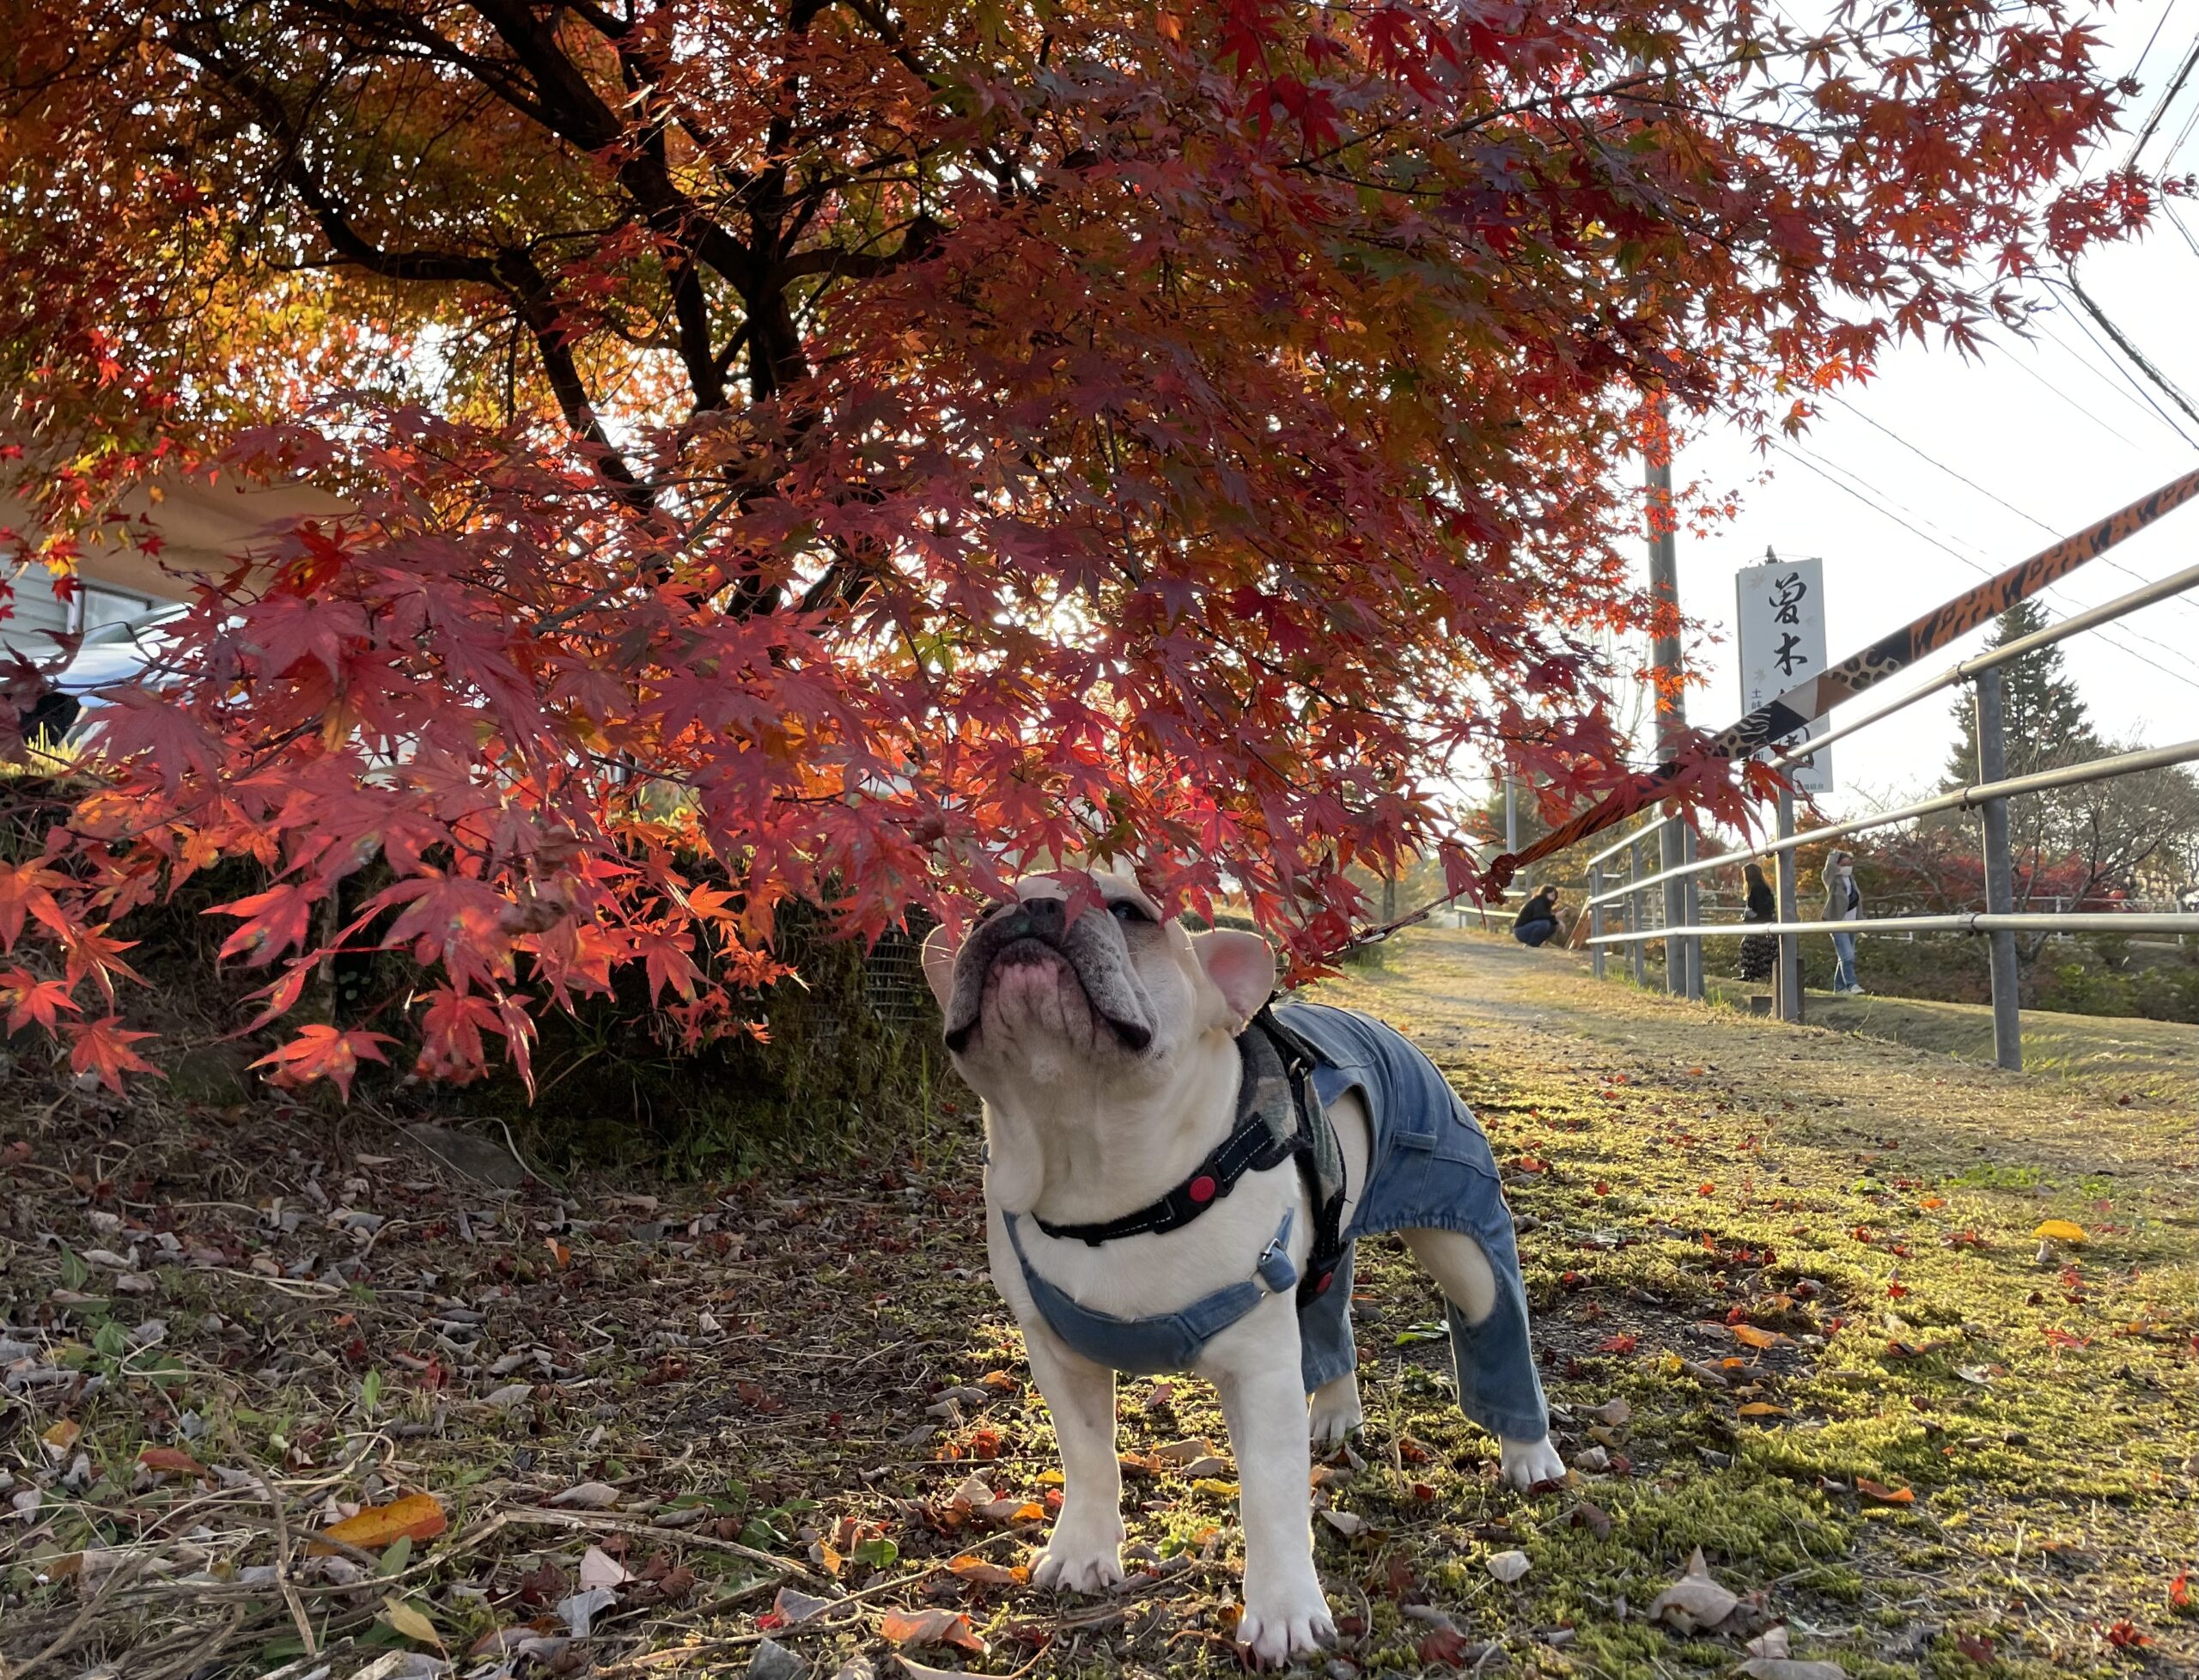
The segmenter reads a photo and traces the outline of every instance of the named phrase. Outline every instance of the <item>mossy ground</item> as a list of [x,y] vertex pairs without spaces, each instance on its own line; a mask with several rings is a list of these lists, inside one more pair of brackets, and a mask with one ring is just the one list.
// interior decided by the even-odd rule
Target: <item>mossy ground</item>
[[[1052,1438],[1003,1308],[984,1280],[972,1117],[949,1113],[923,1151],[678,1189],[592,1177],[504,1199],[442,1179],[369,1112],[131,1107],[25,1087],[0,1142],[6,1336],[31,1348],[0,1421],[7,1498],[37,1489],[0,1582],[0,1649],[15,1662],[59,1640],[54,1673],[257,1675],[295,1655],[302,1619],[342,1677],[406,1640],[391,1600],[427,1616],[450,1651],[550,1633],[591,1541],[636,1573],[582,1640],[515,1659],[518,1673],[742,1674],[766,1631],[826,1675],[858,1653],[884,1660],[881,1610],[959,1610],[990,1649],[911,1648],[920,1663],[998,1674],[1228,1673],[1238,1542],[1227,1471],[1191,1478],[1149,1454],[1162,1443],[1226,1435],[1201,1384],[1126,1382],[1121,1405],[1136,1581],[1119,1599],[1059,1599],[948,1561],[1020,1562],[1051,1486]],[[1597,985],[1576,959],[1465,934],[1422,934],[1325,989],[1411,1032],[1470,1097],[1507,1167],[1563,1451],[1608,1466],[1532,1498],[1495,1484],[1493,1445],[1455,1413],[1434,1292],[1391,1244],[1363,1256],[1359,1293],[1368,1431],[1319,1491],[1319,1559],[1354,1671],[1423,1671],[1491,1641],[1514,1671],[1652,1677],[1729,1672],[1744,1654],[1733,1636],[1682,1638],[1642,1614],[1696,1547],[1745,1603],[1745,1630],[1784,1619],[1796,1650],[1861,1677],[2122,1673],[2190,1666],[2198,1640],[2170,1598],[2194,1550],[2192,1080],[2172,1068],[2010,1077],[1939,1055]],[[289,1547],[289,1594],[261,1573],[284,1548],[350,1503],[436,1493],[450,1526],[363,1586]],[[853,1602],[790,1629],[758,1624],[782,1586]],[[179,1446],[226,1479],[146,1470],[146,1446]],[[2087,1232],[2039,1263],[2033,1227],[2052,1217]],[[972,1472],[1009,1502],[989,1515],[953,1497]],[[1532,1566],[1515,1586],[1490,1578],[1487,1556],[1517,1548]],[[607,1511],[546,1503],[584,1482],[607,1484]]]

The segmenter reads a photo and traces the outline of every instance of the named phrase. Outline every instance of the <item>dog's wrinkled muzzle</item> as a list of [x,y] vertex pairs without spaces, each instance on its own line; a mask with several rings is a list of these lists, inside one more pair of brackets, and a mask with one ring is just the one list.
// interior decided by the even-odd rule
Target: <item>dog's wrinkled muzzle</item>
[[1093,1010],[1129,1050],[1141,1053],[1151,1044],[1155,1029],[1152,1007],[1131,966],[1121,933],[1111,916],[1090,912],[1069,923],[1062,899],[1042,898],[996,908],[978,924],[956,958],[954,989],[946,1014],[945,1042],[951,1051],[962,1051],[979,1023],[986,982],[996,964],[1020,946],[1039,946],[1059,956],[1077,981]]

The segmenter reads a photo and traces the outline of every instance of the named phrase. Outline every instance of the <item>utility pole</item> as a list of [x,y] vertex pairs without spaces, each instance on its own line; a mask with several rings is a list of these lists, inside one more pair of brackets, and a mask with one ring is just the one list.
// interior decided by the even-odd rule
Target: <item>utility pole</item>
[[[1661,404],[1645,457],[1650,588],[1660,622],[1653,637],[1652,657],[1659,757],[1666,763],[1675,757],[1686,727],[1684,696],[1678,685],[1682,658],[1678,628],[1677,561],[1669,435]],[[1674,995],[1695,995],[1689,940],[1668,934],[1665,941],[1666,991]],[[1685,858],[1684,822],[1675,817],[1666,820],[1660,827],[1660,869],[1679,868]],[[1663,885],[1664,921],[1667,928],[1686,924],[1686,896],[1682,881],[1672,879]]]

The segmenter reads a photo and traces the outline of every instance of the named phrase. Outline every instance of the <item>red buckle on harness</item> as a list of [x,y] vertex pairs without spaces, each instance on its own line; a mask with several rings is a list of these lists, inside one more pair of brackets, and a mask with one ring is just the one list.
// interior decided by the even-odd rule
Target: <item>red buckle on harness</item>
[[1219,1189],[1216,1180],[1209,1175],[1201,1174],[1192,1179],[1187,1187],[1187,1194],[1194,1203],[1203,1205],[1211,1201]]

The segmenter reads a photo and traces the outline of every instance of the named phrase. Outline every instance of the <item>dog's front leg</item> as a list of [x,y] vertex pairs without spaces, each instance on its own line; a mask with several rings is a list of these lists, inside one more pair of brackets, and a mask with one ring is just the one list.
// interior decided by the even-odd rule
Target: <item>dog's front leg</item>
[[1201,1371],[1216,1385],[1240,1474],[1241,1519],[1245,1533],[1244,1608],[1237,1638],[1261,1664],[1280,1665],[1334,1642],[1335,1627],[1313,1563],[1307,1413],[1293,1300],[1288,1295],[1275,1297],[1213,1343]]
[[1116,1450],[1115,1374],[1062,1347],[1043,1324],[1025,1323],[1026,1345],[1032,1372],[1052,1418],[1064,1477],[1063,1501],[1047,1545],[1032,1566],[1032,1579],[1037,1585],[1077,1592],[1099,1592],[1119,1583],[1124,1579],[1120,1553],[1127,1534],[1121,1515],[1121,1470]]

